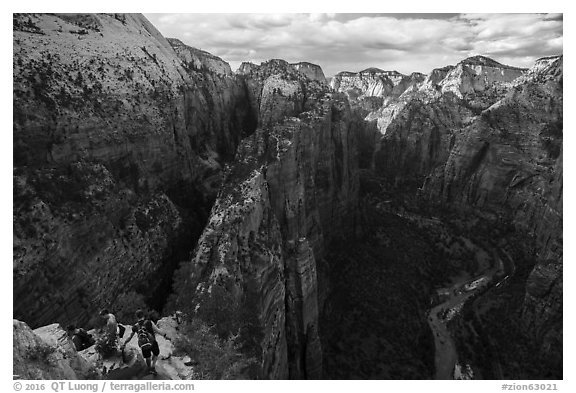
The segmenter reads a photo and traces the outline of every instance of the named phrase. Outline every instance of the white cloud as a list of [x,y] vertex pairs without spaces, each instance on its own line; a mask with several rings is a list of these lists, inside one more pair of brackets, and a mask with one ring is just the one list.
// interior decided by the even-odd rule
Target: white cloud
[[455,63],[472,54],[483,54],[515,66],[529,66],[536,58],[562,52],[562,14],[467,14],[455,16],[448,14],[435,15],[353,14],[148,14],[146,15],[165,36],[179,38],[186,44],[206,50],[220,56],[235,68],[243,61],[261,62],[273,58],[282,58],[292,62],[307,61],[320,64],[328,76],[343,70],[359,70],[372,66],[408,73],[414,71],[428,72],[433,68]]

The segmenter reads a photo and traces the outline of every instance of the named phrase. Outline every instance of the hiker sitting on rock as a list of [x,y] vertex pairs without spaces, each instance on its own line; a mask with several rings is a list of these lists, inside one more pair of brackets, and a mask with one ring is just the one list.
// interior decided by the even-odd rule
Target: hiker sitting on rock
[[82,328],[77,328],[73,325],[67,325],[67,332],[68,336],[72,341],[77,351],[81,351],[95,344],[95,339]]
[[138,337],[138,345],[141,349],[148,368],[148,372],[152,374],[157,374],[155,368],[158,356],[159,356],[159,347],[154,333],[162,334],[166,339],[166,334],[159,329],[153,321],[145,318],[145,314],[143,310],[137,310],[136,313],[138,320],[132,327],[132,332],[128,338],[121,347],[122,351],[136,333]]

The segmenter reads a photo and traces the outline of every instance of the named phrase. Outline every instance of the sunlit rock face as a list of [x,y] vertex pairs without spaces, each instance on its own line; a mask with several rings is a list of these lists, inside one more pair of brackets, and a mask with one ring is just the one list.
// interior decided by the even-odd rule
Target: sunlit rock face
[[315,64],[310,63],[306,62],[301,62],[297,63],[294,63],[290,65],[301,73],[307,76],[310,80],[315,80],[322,83],[326,83],[326,78],[321,67]]
[[216,57],[174,41],[175,49],[142,15],[122,14],[15,14],[13,38],[14,98],[14,316],[36,326],[62,321],[86,322],[99,307],[113,306],[120,294],[147,286],[147,296],[151,296],[164,285],[158,277],[170,271],[170,264],[183,247],[184,238],[198,236],[202,229],[207,201],[216,196],[224,161],[232,159],[238,142],[253,130],[243,84],[231,74],[228,65]]
[[33,330],[24,322],[13,319],[13,375],[19,379],[48,380],[93,379],[100,377],[100,373],[95,366],[79,355],[65,332],[57,323]]
[[332,78],[330,83],[332,88],[336,91],[344,93],[353,101],[369,97],[374,97],[382,99],[389,97],[399,97],[403,92],[420,83],[424,80],[424,75],[419,73],[413,73],[410,75],[405,75],[395,71],[386,71],[376,68],[369,68],[358,73],[348,72],[341,72],[337,74]]
[[[396,105],[401,111],[389,117],[380,149],[375,155],[375,168],[389,175],[396,182],[414,180],[414,184],[421,184],[420,194],[432,202],[454,207],[463,206],[472,207],[489,219],[496,218],[508,221],[534,239],[538,263],[527,281],[523,315],[527,328],[542,344],[543,357],[561,356],[562,300],[562,154],[563,117],[562,57],[539,60],[534,67],[527,71],[505,69],[495,73],[489,62],[490,72],[486,73],[486,65],[474,65],[477,75],[484,75],[480,85],[460,71],[470,66],[464,62],[446,74],[445,79],[437,84],[440,89],[436,99],[420,94]],[[397,179],[402,172],[405,179]]]
[[205,51],[185,45],[182,41],[172,38],[168,38],[167,40],[181,59],[186,67],[193,70],[206,71],[222,76],[231,76],[232,72],[229,64],[220,58]]
[[[516,222],[532,227],[536,225],[534,211],[542,209],[537,205],[548,204],[557,197],[549,201],[535,196],[546,195],[545,189],[551,189],[557,175],[555,168],[562,168],[556,162],[561,159],[562,135],[562,62],[560,58],[554,65],[514,85],[504,97],[479,115],[464,128],[455,133],[455,142],[448,161],[445,165],[440,183],[433,177],[430,182],[430,189],[437,185],[434,190],[446,201],[464,203],[481,207],[492,205],[513,208],[512,216]],[[541,168],[549,168],[542,172]]]
[[208,224],[199,241],[196,252],[190,263],[190,274],[177,299],[183,308],[192,300],[197,313],[208,307],[216,296],[222,296],[234,306],[233,315],[243,315],[242,321],[250,320],[260,339],[254,344],[262,365],[262,378],[317,378],[321,376],[322,362],[320,342],[318,336],[318,299],[317,260],[324,255],[327,241],[339,233],[353,230],[358,190],[356,137],[350,121],[350,109],[346,100],[340,95],[328,92],[328,87],[294,71],[286,62],[275,60],[258,66],[242,66],[243,76],[260,110],[259,123],[263,125],[251,136],[243,140],[238,149],[235,161],[227,173],[225,182],[213,208]]
[[[371,165],[375,174],[387,180],[390,187],[415,193],[433,204],[473,210],[487,219],[504,220],[524,232],[537,251],[538,262],[526,284],[523,319],[529,332],[542,344],[542,355],[548,359],[561,357],[562,317],[562,184],[563,84],[562,57],[541,58],[528,70],[503,65],[485,57],[477,56],[462,61],[456,65],[433,70],[425,79],[397,97],[385,99],[371,107],[366,107],[366,120],[376,122],[378,133],[368,138],[375,140]],[[381,94],[386,88],[365,87],[349,98],[358,106],[363,101],[362,92]],[[344,72],[343,77],[360,81],[360,77]]]
[[519,80],[504,98],[486,110],[468,126],[457,134],[455,145],[444,168],[431,177],[423,189],[432,191],[432,198],[438,198],[448,203],[466,204],[509,218],[512,223],[532,236],[536,243],[538,262],[527,282],[523,314],[526,326],[536,339],[541,342],[542,355],[548,358],[562,357],[562,243],[563,182],[562,157],[563,123],[563,61],[561,57],[537,62],[527,75]]
[[523,74],[527,70],[501,64],[489,58],[481,56],[476,56],[465,59],[461,62],[444,77],[439,83],[442,92],[452,92],[462,99],[466,94],[483,92],[495,84],[510,83]]
[[[449,66],[433,70],[426,76],[421,74],[413,75],[398,95],[390,94],[380,104],[367,109],[366,120],[375,121],[380,135],[376,137],[372,163],[372,167],[378,174],[388,178],[392,184],[419,187],[430,172],[446,163],[455,139],[455,131],[467,125],[481,112],[500,100],[511,87],[514,80],[525,74],[525,70],[503,65],[485,57],[477,56],[464,60],[455,66]],[[367,75],[380,75],[374,72]],[[357,98],[361,103],[363,98]]]

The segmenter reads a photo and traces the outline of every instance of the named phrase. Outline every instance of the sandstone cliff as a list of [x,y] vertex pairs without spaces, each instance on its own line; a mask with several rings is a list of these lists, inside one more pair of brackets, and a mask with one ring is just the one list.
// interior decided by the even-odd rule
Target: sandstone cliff
[[[375,175],[386,181],[388,191],[400,192],[408,200],[420,196],[419,205],[433,204],[435,210],[440,206],[470,212],[490,222],[509,223],[523,234],[527,249],[534,249],[537,264],[527,280],[521,318],[531,341],[540,343],[541,359],[550,367],[561,363],[562,321],[562,101],[562,57],[542,58],[529,70],[507,66],[485,57],[477,56],[464,60],[456,65],[434,70],[421,82],[396,97],[389,97],[371,108],[364,105],[366,119],[376,122],[378,133],[361,135],[374,143],[371,165]],[[349,98],[361,104],[364,94],[371,94],[373,90],[367,85]],[[530,265],[530,261],[518,261]]]
[[425,78],[419,78],[399,95],[384,101],[382,106],[368,113],[365,119],[376,121],[380,136],[376,135],[375,147],[372,167],[396,186],[403,185],[411,187],[419,187],[430,172],[446,163],[454,142],[455,131],[465,126],[483,110],[502,98],[511,85],[511,81],[524,74],[524,70],[503,65],[485,57],[478,56],[464,60],[454,67],[450,66],[434,70]]
[[229,64],[224,61],[220,58],[205,51],[188,46],[178,39],[168,38],[168,41],[182,60],[185,66],[189,69],[200,71],[206,71],[223,76],[231,76],[232,72]]
[[399,190],[412,197],[418,194],[428,203],[475,213],[487,221],[510,223],[525,236],[528,248],[534,247],[538,263],[527,281],[522,319],[535,342],[541,342],[541,358],[554,364],[561,357],[562,315],[562,115],[562,57],[549,58],[538,60],[533,68],[526,70],[505,66],[484,57],[474,57],[463,61],[456,66],[435,70],[420,85],[368,114],[366,118],[377,122],[379,134],[372,165],[378,175],[387,180],[389,188]]
[[424,79],[424,75],[419,73],[413,73],[410,75],[404,75],[396,71],[386,71],[376,68],[369,68],[358,73],[346,72],[342,72],[335,75],[332,79],[330,84],[334,90],[345,93],[352,102],[363,101],[372,105],[382,104],[389,97],[394,98],[398,97],[407,90],[421,83]]
[[541,60],[499,101],[486,110],[468,126],[456,134],[456,140],[445,167],[429,178],[423,191],[448,204],[462,204],[476,207],[486,213],[493,213],[508,220],[535,239],[538,263],[527,281],[523,315],[527,327],[535,339],[542,342],[541,348],[545,357],[561,356],[562,318],[562,198],[563,183],[562,174],[563,96],[562,82],[563,76],[563,62],[561,58],[547,59],[545,66]]
[[215,57],[173,41],[177,50],[141,15],[121,14],[14,14],[14,49],[14,316],[36,326],[56,321],[85,323],[99,307],[114,305],[125,291],[137,290],[145,297],[156,297],[171,280],[162,281],[161,276],[170,277],[174,263],[186,257],[202,229],[209,205],[219,186],[222,164],[233,157],[237,143],[253,129],[242,83],[232,76],[227,65]]
[[312,80],[315,80],[322,83],[327,83],[326,78],[321,67],[315,64],[307,62],[300,62],[291,64],[292,67]]
[[456,65],[456,67],[450,70],[447,74],[438,84],[442,92],[452,92],[462,99],[467,94],[477,94],[483,92],[496,84],[510,83],[522,75],[527,70],[501,64],[491,59],[481,56],[475,56],[466,59]]
[[44,379],[59,380],[66,379],[93,379],[98,378],[100,374],[96,367],[78,354],[73,344],[68,338],[66,332],[57,324],[49,325],[33,331],[23,322],[13,319],[13,374],[20,379]]
[[318,284],[315,260],[324,256],[326,244],[336,233],[352,230],[357,200],[357,143],[353,128],[360,125],[342,96],[329,93],[320,67],[307,63],[290,64],[276,59],[259,66],[244,64],[236,75],[223,60],[174,40],[167,40],[141,15],[19,14],[14,16],[14,314],[35,326],[56,322],[85,324],[99,307],[120,305],[124,293],[136,293],[148,301],[170,290],[171,268],[193,248],[204,224],[205,209],[221,186],[223,164],[233,158],[240,139],[244,138],[232,166],[225,172],[225,181],[191,263],[191,277],[175,277],[195,284],[176,294],[176,304],[199,305],[198,314],[210,321],[210,297],[222,296],[232,311],[218,327],[232,334],[242,320],[240,335],[244,350],[262,360],[261,376],[268,378],[319,378],[323,369],[318,331]]
[[[235,163],[227,173],[225,184],[212,210],[208,224],[199,241],[195,256],[185,268],[188,273],[177,296],[176,307],[194,307],[197,313],[209,319],[218,316],[207,312],[215,302],[230,304],[229,319],[233,320],[230,331],[240,331],[240,340],[248,351],[252,350],[261,361],[263,378],[320,378],[322,368],[318,324],[319,307],[318,302],[317,262],[325,253],[326,242],[337,233],[353,230],[358,186],[356,175],[357,166],[356,137],[350,126],[350,109],[346,100],[314,81],[296,74],[286,62],[275,60],[261,65],[241,67],[255,105],[259,104],[259,129],[239,145]],[[252,336],[242,336],[249,330]]]

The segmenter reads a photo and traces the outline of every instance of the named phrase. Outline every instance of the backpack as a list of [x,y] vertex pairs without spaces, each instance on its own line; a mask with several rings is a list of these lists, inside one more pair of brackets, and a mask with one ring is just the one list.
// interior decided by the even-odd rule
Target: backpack
[[138,344],[140,348],[146,348],[151,347],[154,341],[154,336],[149,331],[146,326],[146,323],[150,321],[146,320],[141,323],[138,324],[138,328],[137,332],[138,338]]

